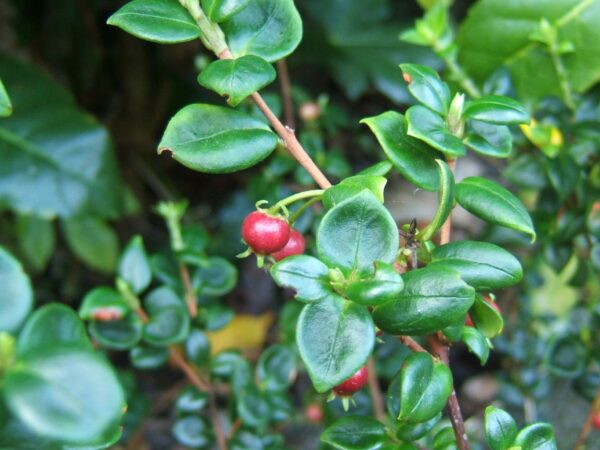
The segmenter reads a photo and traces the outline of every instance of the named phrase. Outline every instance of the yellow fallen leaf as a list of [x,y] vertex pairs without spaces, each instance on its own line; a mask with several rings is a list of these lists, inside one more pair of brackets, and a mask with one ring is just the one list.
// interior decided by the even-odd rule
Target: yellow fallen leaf
[[274,312],[269,312],[259,315],[237,314],[229,324],[220,330],[207,332],[208,339],[211,345],[211,352],[213,355],[227,349],[236,349],[242,351],[248,351],[260,349],[264,346],[269,328],[273,324],[275,317]]

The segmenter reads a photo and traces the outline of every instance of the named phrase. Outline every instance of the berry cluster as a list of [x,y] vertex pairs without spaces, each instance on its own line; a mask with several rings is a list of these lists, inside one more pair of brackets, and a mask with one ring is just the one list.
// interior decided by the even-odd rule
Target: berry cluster
[[305,243],[303,235],[295,229],[291,228],[288,222],[284,219],[280,217],[271,215],[263,211],[254,211],[247,216],[242,224],[242,237],[251,250],[256,254],[260,256],[271,256],[275,261],[279,261],[289,256],[303,254],[305,249]]

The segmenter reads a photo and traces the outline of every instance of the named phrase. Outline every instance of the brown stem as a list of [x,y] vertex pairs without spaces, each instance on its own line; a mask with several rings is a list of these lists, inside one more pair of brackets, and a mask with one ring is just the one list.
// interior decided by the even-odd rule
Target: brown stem
[[[304,167],[319,186],[324,189],[331,187],[331,183],[329,181],[304,149],[297,139],[293,130],[283,124],[277,117],[265,102],[259,93],[255,92],[250,96],[261,111],[269,121],[276,132],[283,141],[287,149],[294,158]],[[218,54],[219,59],[232,59],[231,52],[227,49]]]
[[196,317],[198,312],[197,307],[197,301],[196,296],[194,292],[188,268],[185,264],[181,263],[179,269],[180,267],[180,274],[184,288],[186,304],[190,315],[194,319]]
[[139,307],[134,310],[134,311],[142,321],[142,322],[147,323],[149,322],[149,318],[145,311],[140,307]]
[[294,106],[291,93],[291,85],[289,73],[286,60],[282,59],[277,62],[277,66],[280,84],[281,95],[283,101],[285,122],[289,128],[295,129]]
[[574,446],[574,450],[580,450],[583,446],[591,430],[594,418],[595,415],[600,413],[600,388],[599,388],[593,401],[588,414],[587,418],[585,422]]
[[208,392],[211,391],[211,387],[209,383],[200,377],[200,376],[195,369],[184,357],[179,349],[174,346],[170,346],[170,358],[171,362],[179,368],[186,376],[191,383],[200,390],[204,392]]
[[410,337],[408,336],[397,336],[397,337],[401,342],[404,345],[415,352],[423,352],[428,353],[426,349],[420,345],[420,344]]
[[385,407],[383,395],[378,381],[378,377],[375,364],[374,358],[370,357],[367,364],[368,378],[369,389],[371,396],[373,404],[373,408],[377,419],[382,422],[386,421]]
[[219,419],[217,406],[214,392],[210,391],[209,394],[209,406],[211,419],[214,429],[218,446],[220,450],[228,450],[226,438],[222,428],[221,423]]

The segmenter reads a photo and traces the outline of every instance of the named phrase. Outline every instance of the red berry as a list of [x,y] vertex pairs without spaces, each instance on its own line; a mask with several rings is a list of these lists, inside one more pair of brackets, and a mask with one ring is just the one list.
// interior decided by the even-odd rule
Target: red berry
[[594,416],[592,420],[592,426],[596,429],[600,430],[600,412],[597,412]]
[[303,254],[305,250],[305,241],[303,235],[295,229],[291,229],[289,239],[285,246],[280,250],[276,252],[271,255],[277,262],[289,256]]
[[313,403],[314,404],[310,404],[306,407],[305,414],[305,415],[308,421],[312,423],[320,423],[323,419],[323,412],[321,406]]
[[288,223],[283,219],[269,215],[260,211],[254,211],[247,216],[243,222],[242,227],[242,236],[244,240],[255,253],[262,255],[270,254],[283,248],[289,240],[290,234],[290,228]]
[[337,395],[342,396],[350,396],[356,392],[363,388],[367,381],[368,375],[366,366],[360,369],[351,377],[345,381],[338,385],[333,388],[333,390]]

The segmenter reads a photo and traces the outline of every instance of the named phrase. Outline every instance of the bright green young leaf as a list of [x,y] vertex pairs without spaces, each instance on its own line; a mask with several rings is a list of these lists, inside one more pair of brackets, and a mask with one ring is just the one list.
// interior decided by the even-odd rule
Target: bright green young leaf
[[210,21],[218,23],[223,21],[247,6],[250,0],[201,0],[202,8]]
[[152,276],[149,260],[145,249],[142,237],[138,235],[132,238],[127,245],[119,261],[118,268],[118,273],[119,277],[128,283],[134,293],[138,294],[144,291],[150,284]]
[[297,343],[300,355],[317,392],[323,393],[352,376],[365,364],[374,347],[375,337],[374,326],[367,308],[336,296],[317,303],[312,303],[305,306],[298,320],[297,331]]
[[320,259],[331,267],[339,268],[347,274],[354,272],[363,273],[370,270],[375,261],[381,261],[387,263],[392,263],[396,256],[399,245],[399,235],[397,227],[393,218],[389,212],[368,189],[363,192],[335,206],[323,218],[317,236],[317,250]]
[[19,215],[17,218],[17,231],[19,238],[19,246],[27,263],[36,271],[41,271],[46,267],[54,251],[56,234],[54,229],[53,222],[39,217],[28,215]]
[[381,448],[385,439],[385,427],[378,421],[372,417],[355,415],[350,415],[338,419],[325,429],[320,438],[322,442],[331,445],[333,448],[343,450],[376,450]]
[[492,450],[506,450],[511,447],[517,435],[517,426],[512,416],[503,410],[492,406],[487,406],[485,413],[485,423],[486,439],[488,444]]
[[325,299],[334,293],[329,284],[328,275],[329,271],[328,267],[316,258],[306,255],[295,255],[284,259],[276,264],[271,269],[271,274],[274,280],[279,286],[294,289],[296,293],[295,298],[300,301],[307,302],[316,302]]
[[102,357],[82,348],[55,347],[31,351],[21,357],[18,364],[8,370],[3,379],[3,388],[4,398],[10,410],[32,430],[41,436],[73,444],[90,442],[99,438],[120,419],[125,404],[125,400],[122,388],[112,368]]
[[3,83],[0,78],[0,117],[6,117],[11,115],[13,109],[11,101],[9,96]]
[[439,190],[438,167],[434,160],[440,158],[442,155],[423,142],[407,134],[408,125],[403,115],[392,110],[379,115],[364,119],[360,122],[369,126],[387,156],[397,170],[409,181],[419,187],[428,191],[435,191]]
[[331,187],[325,191],[322,199],[323,205],[326,209],[330,209],[337,204],[361,192],[368,188],[383,204],[384,200],[384,189],[387,182],[386,178],[382,176],[368,175],[356,175],[343,180],[338,184]]
[[275,344],[266,349],[261,355],[257,364],[256,373],[259,387],[263,390],[271,392],[278,392],[285,391],[294,380],[296,376],[296,353],[292,347],[280,344]]
[[504,326],[504,322],[501,314],[487,301],[480,294],[476,294],[475,301],[472,308],[469,313],[475,325],[487,338],[491,338],[495,337],[501,333]]
[[238,275],[236,267],[227,260],[219,257],[208,257],[205,265],[197,269],[192,276],[192,282],[194,287],[200,293],[204,295],[217,297],[225,295],[231,291],[237,283]]
[[446,123],[442,117],[421,105],[417,105],[409,108],[406,112],[406,118],[408,125],[408,135],[412,136],[424,142],[448,156],[454,158],[464,156],[466,152],[465,148],[461,140],[450,132]]
[[221,24],[231,51],[235,58],[249,54],[261,57],[269,62],[273,62],[286,57],[295,50],[302,38],[302,22],[293,0],[252,0],[247,6]]
[[58,303],[51,303],[36,310],[29,318],[25,324],[19,336],[17,344],[17,350],[19,357],[29,352],[52,347],[68,346],[91,350],[91,344],[80,319],[74,311],[65,305]]
[[242,112],[223,107],[204,104],[193,104],[185,107],[176,114],[170,121],[159,145],[159,154],[165,152],[172,154],[173,158],[185,166],[201,172],[214,173],[226,173],[238,171],[253,166],[267,157],[277,145],[277,137],[265,123]]
[[450,91],[447,84],[442,81],[437,73],[429,67],[415,64],[401,64],[400,67],[404,75],[409,90],[414,97],[422,104],[433,111],[443,116],[447,115],[450,102]]
[[446,163],[440,159],[436,159],[436,164],[437,162],[440,183],[439,198],[439,205],[436,213],[432,220],[417,236],[419,240],[424,241],[430,240],[443,225],[448,217],[451,213],[454,206],[454,188],[455,180],[452,172]]
[[383,263],[379,261],[375,263],[375,272],[374,276],[359,280],[350,282],[345,288],[344,295],[349,299],[355,302],[366,305],[376,305],[381,304],[398,297],[404,286],[403,280],[391,264]]
[[210,434],[210,429],[203,418],[193,415],[188,415],[188,416],[178,419],[173,426],[172,433],[179,443],[188,448],[199,448],[206,447],[212,440]]
[[101,272],[112,273],[116,269],[119,252],[119,244],[117,235],[113,228],[103,220],[89,216],[64,220],[62,223],[62,229],[68,245],[75,255],[88,266]]
[[430,354],[422,352],[415,352],[405,359],[399,373],[399,398],[400,406],[397,418],[400,422],[417,423],[424,422],[437,416],[444,408],[453,388],[452,375],[447,365],[439,361],[435,362]]
[[461,206],[471,213],[490,223],[513,229],[530,235],[534,242],[536,234],[529,214],[520,200],[505,188],[493,182],[481,177],[468,177],[456,185],[456,199]]
[[227,97],[227,103],[232,106],[236,106],[251,94],[261,89],[274,81],[276,77],[276,73],[273,67],[266,61],[259,57],[251,55],[247,55],[234,59],[222,60],[214,61],[203,70],[198,77],[198,82],[203,86],[216,92],[222,96]]
[[476,328],[465,326],[462,331],[461,339],[467,346],[470,351],[478,357],[482,366],[485,365],[489,357],[490,349],[486,337],[478,330]]
[[33,292],[29,278],[25,273],[20,263],[9,253],[0,246],[0,286],[2,286],[0,297],[0,332],[6,332],[13,333],[17,331],[32,309],[33,301]]
[[463,113],[463,117],[493,124],[502,125],[528,124],[530,120],[529,112],[517,101],[509,97],[496,95],[487,95],[471,101],[466,104]]
[[459,272],[463,280],[478,290],[493,290],[507,287],[518,283],[523,278],[523,271],[520,263],[512,254],[498,246],[485,242],[464,240],[452,242],[436,248],[431,254],[433,266],[441,266],[451,268]]
[[377,326],[385,332],[395,335],[415,335],[428,334],[440,330],[464,317],[473,303],[475,293],[474,289],[463,281],[457,271],[444,267],[428,267],[411,271],[403,275],[405,287],[397,299],[376,307],[373,312],[373,318]]
[[82,319],[87,320],[102,319],[106,317],[117,319],[121,318],[131,311],[129,304],[124,300],[119,292],[113,288],[107,287],[96,287],[86,294],[79,309],[79,315]]
[[90,323],[88,329],[92,338],[104,347],[117,350],[127,350],[136,346],[142,338],[143,330],[143,322],[135,313],[130,313],[118,320],[102,321],[94,321]]
[[200,29],[188,11],[176,0],[133,0],[126,4],[109,18],[107,24],[116,26],[141,39],[166,44],[189,41],[200,37]]
[[547,423],[537,423],[530,425],[520,431],[517,436],[513,445],[522,448],[522,450],[557,450],[557,446],[554,435],[553,427]]
[[473,120],[469,122],[468,134],[463,142],[466,146],[478,153],[487,156],[498,158],[505,158],[510,156],[512,148],[512,135],[508,127],[501,125],[495,125],[483,122]]

